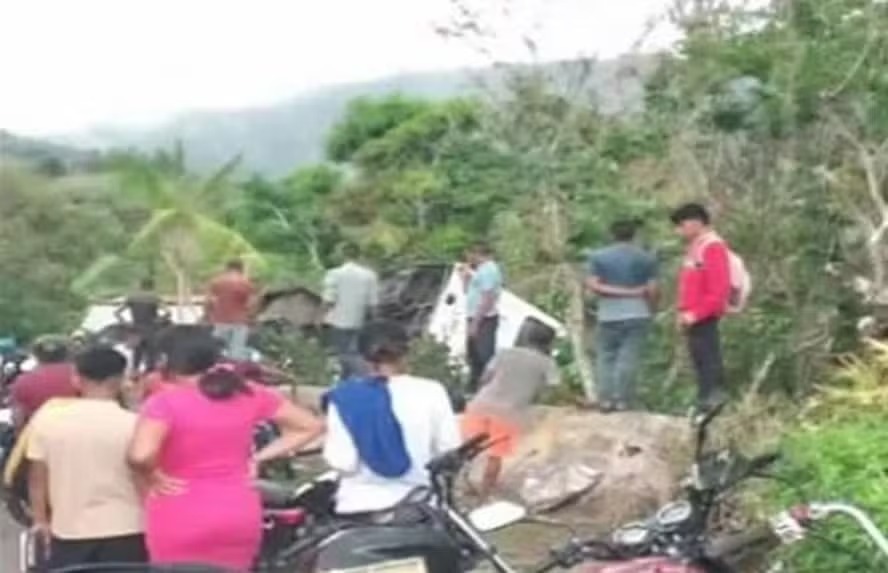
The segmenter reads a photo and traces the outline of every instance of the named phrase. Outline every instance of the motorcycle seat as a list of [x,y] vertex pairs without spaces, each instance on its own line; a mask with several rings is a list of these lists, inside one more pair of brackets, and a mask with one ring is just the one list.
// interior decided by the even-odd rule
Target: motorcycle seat
[[278,510],[295,509],[297,502],[297,496],[293,487],[266,480],[259,480],[254,484],[259,492],[262,503],[262,507],[267,510]]
[[298,526],[302,524],[306,521],[307,515],[306,511],[301,508],[293,508],[289,509],[266,509],[262,512],[265,518],[279,524],[291,526]]

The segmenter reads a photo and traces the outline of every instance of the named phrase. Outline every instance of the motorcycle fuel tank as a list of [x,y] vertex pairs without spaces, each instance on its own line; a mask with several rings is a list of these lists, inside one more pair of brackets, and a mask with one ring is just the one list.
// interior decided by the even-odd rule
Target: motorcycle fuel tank
[[705,570],[695,565],[691,565],[680,563],[670,559],[661,557],[643,558],[625,562],[617,563],[594,563],[586,564],[580,568],[580,573],[707,573]]

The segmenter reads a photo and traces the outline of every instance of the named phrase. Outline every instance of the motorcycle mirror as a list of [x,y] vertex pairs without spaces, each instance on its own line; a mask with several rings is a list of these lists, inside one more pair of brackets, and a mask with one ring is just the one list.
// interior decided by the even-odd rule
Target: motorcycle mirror
[[487,532],[494,531],[521,521],[527,516],[527,509],[520,505],[505,501],[499,501],[478,508],[472,511],[468,517],[473,526],[480,531]]

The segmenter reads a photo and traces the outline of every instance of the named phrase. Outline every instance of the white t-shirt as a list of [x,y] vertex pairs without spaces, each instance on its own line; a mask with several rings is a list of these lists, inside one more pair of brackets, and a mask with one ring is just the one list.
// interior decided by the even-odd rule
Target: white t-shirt
[[383,510],[393,507],[417,486],[427,486],[430,482],[425,466],[433,458],[460,445],[461,439],[457,420],[444,387],[435,381],[403,375],[388,381],[394,415],[402,426],[405,443],[411,462],[411,467],[405,475],[399,478],[386,478],[374,473],[361,461],[354,443],[334,405],[330,405],[327,414],[327,430],[324,452],[327,463],[342,474],[336,508],[338,513],[356,513]]

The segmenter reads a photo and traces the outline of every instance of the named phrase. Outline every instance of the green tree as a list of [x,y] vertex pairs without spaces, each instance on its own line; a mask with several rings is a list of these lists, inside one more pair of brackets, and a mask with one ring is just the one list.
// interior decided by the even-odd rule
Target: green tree
[[72,280],[110,245],[118,244],[125,240],[125,219],[121,218],[126,211],[117,201],[113,181],[105,177],[47,178],[9,160],[0,171],[0,202],[3,206],[3,221],[0,225],[0,265],[3,274],[0,289],[0,330],[24,340],[49,332],[64,332],[76,326],[86,301],[67,287]]
[[262,267],[265,262],[260,253],[243,235],[222,222],[226,206],[231,200],[233,189],[230,179],[238,163],[237,157],[208,177],[202,178],[186,172],[182,147],[177,147],[172,154],[160,156],[153,161],[137,157],[124,157],[119,160],[117,167],[123,191],[148,209],[150,215],[128,242],[125,252],[121,254],[111,253],[99,258],[74,284],[75,291],[86,292],[107,278],[110,271],[121,268],[121,263],[139,261],[151,266],[155,259],[163,264],[174,282],[180,304],[191,299],[194,281],[204,277],[231,257],[239,257],[255,267]]

